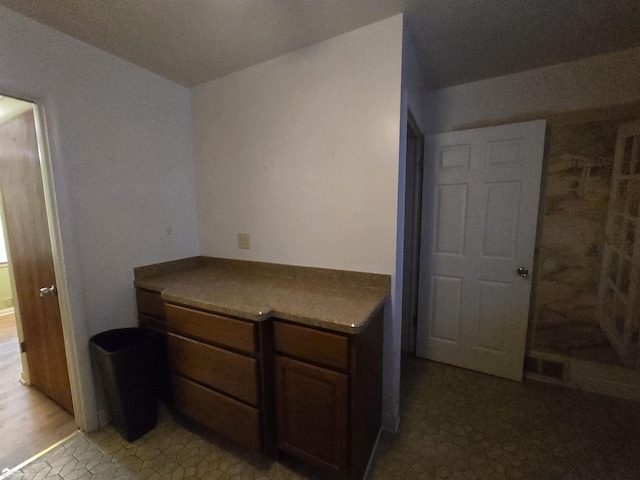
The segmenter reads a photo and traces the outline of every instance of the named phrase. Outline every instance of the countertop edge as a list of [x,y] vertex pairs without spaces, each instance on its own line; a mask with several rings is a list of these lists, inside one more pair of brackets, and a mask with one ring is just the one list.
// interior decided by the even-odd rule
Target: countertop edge
[[[274,264],[197,256],[163,263],[134,268],[134,288],[160,293],[162,299],[167,302],[208,312],[226,315],[249,321],[258,322],[272,318],[307,326],[347,334],[357,334],[365,330],[372,319],[387,302],[390,297],[390,279],[389,275]],[[309,282],[309,295],[315,294],[314,286],[344,284],[345,288],[368,291],[369,301],[362,303],[359,308],[360,312],[350,318],[339,314],[323,318],[323,314],[315,315],[302,309],[282,309],[265,300],[264,309],[258,310],[255,304],[247,310],[239,309],[238,304],[226,305],[222,299],[209,299],[201,295],[186,295],[184,289],[179,288],[182,282],[189,281],[190,272],[196,275],[204,269],[223,278],[228,274],[255,275],[262,279]],[[176,281],[173,274],[183,276]],[[329,293],[327,301],[332,301]]]

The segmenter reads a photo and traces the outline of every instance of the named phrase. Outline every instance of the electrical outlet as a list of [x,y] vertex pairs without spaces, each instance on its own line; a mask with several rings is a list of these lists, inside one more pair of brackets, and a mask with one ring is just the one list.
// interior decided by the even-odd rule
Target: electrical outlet
[[12,298],[5,298],[4,301],[5,307],[13,307],[13,302]]
[[250,234],[246,233],[239,233],[237,234],[237,238],[238,248],[241,249],[250,249]]

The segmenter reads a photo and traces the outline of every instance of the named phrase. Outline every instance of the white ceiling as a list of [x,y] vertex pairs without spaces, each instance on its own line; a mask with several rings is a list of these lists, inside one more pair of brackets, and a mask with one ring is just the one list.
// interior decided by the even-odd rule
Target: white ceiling
[[448,86],[563,62],[583,57],[640,46],[640,0],[632,0],[0,0],[0,4],[188,87],[196,85],[402,12],[406,13],[409,29],[419,51],[425,75],[430,87]]

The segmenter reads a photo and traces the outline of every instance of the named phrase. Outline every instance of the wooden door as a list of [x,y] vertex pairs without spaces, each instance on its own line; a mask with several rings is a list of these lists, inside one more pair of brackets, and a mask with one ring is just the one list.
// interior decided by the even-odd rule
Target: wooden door
[[640,121],[619,126],[616,146],[608,211],[603,260],[601,268],[597,312],[599,323],[625,367],[640,369],[640,200]]
[[276,360],[276,397],[278,448],[313,464],[335,473],[342,477],[347,476],[348,454],[347,449],[349,432],[348,421],[348,376],[344,374],[277,355]]
[[518,275],[518,268],[532,270],[544,144],[545,122],[538,121],[429,136],[425,140],[425,158],[423,224],[426,233],[422,234],[417,352],[419,356],[511,379],[521,380],[523,367],[531,288],[530,273]]
[[31,383],[69,412],[73,411],[68,371],[58,298],[55,294],[40,297],[40,287],[50,287],[56,284],[44,196],[42,177],[33,109],[0,124],[0,189],[5,218],[5,225],[17,296],[17,302],[24,335],[24,346],[26,353]]

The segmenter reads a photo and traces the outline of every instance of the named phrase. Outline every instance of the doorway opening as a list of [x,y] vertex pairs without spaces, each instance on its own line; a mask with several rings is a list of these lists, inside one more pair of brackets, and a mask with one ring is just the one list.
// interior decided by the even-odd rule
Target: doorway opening
[[[529,368],[530,372],[564,380],[565,365],[578,362],[593,371],[605,367],[607,371],[640,370],[640,275],[640,153],[640,115],[635,105],[630,115],[608,115],[604,118],[580,118],[554,121],[551,125],[543,216],[541,222],[540,265],[536,291]],[[546,367],[555,363],[555,370]]]
[[56,292],[56,282],[44,185],[35,104],[4,96],[0,96],[0,222],[2,226],[0,246],[0,426],[3,433],[0,437],[0,469],[13,468],[76,430],[60,310]]
[[424,162],[423,145],[424,139],[410,110],[407,119],[405,199],[404,236],[403,277],[402,328],[402,352],[406,354],[415,355],[416,349],[416,336],[418,301],[418,290],[420,251],[420,242],[422,231],[422,197]]

